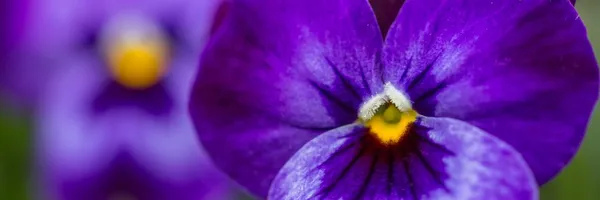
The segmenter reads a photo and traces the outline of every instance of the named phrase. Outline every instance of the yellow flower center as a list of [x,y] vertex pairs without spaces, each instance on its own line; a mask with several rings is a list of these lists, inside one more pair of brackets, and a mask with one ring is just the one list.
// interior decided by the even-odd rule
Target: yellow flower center
[[117,16],[111,19],[105,26],[102,33],[102,50],[107,61],[109,71],[116,81],[126,87],[134,89],[144,89],[152,86],[159,82],[167,71],[167,67],[169,48],[167,38],[160,27],[156,25],[154,21],[139,15],[130,13]]
[[363,122],[370,130],[370,134],[372,135],[384,145],[388,146],[391,145],[398,144],[404,136],[408,134],[413,123],[417,120],[418,114],[412,107],[412,103],[407,95],[402,91],[397,89],[392,83],[389,82],[384,84],[384,87],[382,92],[373,96],[362,104],[358,114],[359,122]]
[[107,54],[110,66],[111,73],[117,82],[129,88],[138,89],[144,89],[152,86],[161,80],[166,70],[166,47],[161,41],[147,41],[144,43],[128,43],[116,44],[109,50]]
[[397,144],[409,131],[409,129],[413,122],[415,122],[417,117],[417,112],[411,109],[411,110],[403,112],[398,109],[395,105],[389,103],[382,106],[382,108],[370,119],[365,123],[367,127],[369,127],[371,133],[375,138],[379,139],[382,144],[388,145]]

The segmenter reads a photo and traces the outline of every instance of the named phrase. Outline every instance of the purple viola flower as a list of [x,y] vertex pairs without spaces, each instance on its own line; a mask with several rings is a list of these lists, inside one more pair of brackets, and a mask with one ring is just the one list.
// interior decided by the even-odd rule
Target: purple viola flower
[[404,3],[386,34],[382,34],[371,6],[365,0],[238,0],[232,4],[231,11],[204,51],[190,103],[192,118],[202,141],[218,166],[256,195],[273,199],[533,199],[538,197],[537,187],[551,179],[567,164],[579,147],[598,94],[598,69],[584,26],[572,4],[566,0],[409,0]]
[[[36,87],[22,98],[40,98],[31,101],[37,103],[35,111],[36,127],[36,156],[39,168],[40,199],[83,199],[87,200],[132,197],[136,199],[227,199],[233,190],[225,176],[218,171],[209,160],[196,137],[188,112],[187,103],[193,78],[196,71],[197,56],[209,34],[216,9],[220,2],[216,0],[190,1],[186,0],[152,1],[116,1],[32,0],[28,7],[30,14],[18,45],[7,71],[18,77],[27,77],[29,81],[34,81]],[[42,80],[30,77],[47,77]]]

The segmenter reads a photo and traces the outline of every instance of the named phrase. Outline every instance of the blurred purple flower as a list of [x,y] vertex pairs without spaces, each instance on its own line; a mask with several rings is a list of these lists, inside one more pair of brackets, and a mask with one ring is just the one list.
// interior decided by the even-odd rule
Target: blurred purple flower
[[87,200],[128,197],[139,199],[226,199],[232,191],[226,177],[213,166],[196,137],[188,114],[187,103],[199,53],[209,35],[219,0],[121,1],[32,0],[28,4],[24,28],[11,51],[10,65],[4,68],[9,76],[3,76],[6,90],[17,99],[29,100],[35,106],[37,138],[36,154],[39,163],[41,199],[83,199]]
[[[410,0],[405,2],[389,29],[381,28],[369,4],[363,0],[239,0],[232,4],[230,13],[203,53],[200,70],[193,88],[190,110],[201,139],[219,167],[255,194],[272,199],[529,199],[537,198],[537,186],[550,180],[567,164],[579,147],[598,94],[598,68],[583,24],[569,0],[525,0]],[[375,8],[381,23],[391,13]]]

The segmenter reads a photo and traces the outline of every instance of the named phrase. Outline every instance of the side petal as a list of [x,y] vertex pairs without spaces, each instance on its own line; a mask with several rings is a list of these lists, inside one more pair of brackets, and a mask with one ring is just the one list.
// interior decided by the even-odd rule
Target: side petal
[[[531,172],[520,154],[507,144],[475,127],[456,120],[445,118],[420,118],[415,129],[402,145],[394,148],[378,148],[372,143],[367,142],[369,135],[365,135],[365,128],[354,125],[344,126],[326,133],[309,142],[290,159],[275,178],[269,193],[269,199],[538,199],[537,185]],[[407,144],[415,148],[406,148]]]
[[375,64],[375,57],[383,44],[375,18],[366,0],[312,0],[298,1],[276,0],[259,1],[243,0],[232,2],[229,13],[203,53],[190,104],[190,110],[193,120],[203,142],[219,166],[253,192],[261,196],[266,196],[270,182],[280,168],[290,156],[306,142],[325,130],[355,121],[359,104],[368,93],[369,87],[368,81],[378,81],[360,71]]
[[[100,91],[105,82],[105,77],[100,76],[104,72],[94,69],[100,69],[97,61],[91,58],[79,57],[63,63],[71,67],[62,68],[70,70],[61,70],[60,76],[56,76],[49,81],[45,93],[40,95],[43,100],[36,114],[36,156],[43,178],[52,183],[44,183],[51,187],[58,187],[59,183],[74,180],[91,180],[88,185],[96,185],[101,183],[91,183],[98,180],[97,176],[110,168],[111,160],[119,153],[119,146],[118,141],[113,134],[106,134],[107,131],[113,131],[106,124],[112,120],[98,120],[91,115],[91,104],[94,95]],[[46,191],[53,193],[58,191]]]
[[28,0],[24,1],[11,1],[20,6],[19,15],[19,36],[11,39],[11,48],[7,57],[0,69],[0,93],[19,105],[28,108],[37,108],[41,97],[46,89],[45,87],[53,76],[60,71],[64,70],[61,62],[65,59],[69,59],[74,53],[89,52],[96,50],[86,44],[92,28],[89,22],[98,17],[97,7],[88,5],[93,2],[83,2],[75,0]]
[[431,0],[418,1],[414,0],[405,3],[387,38],[383,54],[385,66],[385,79],[404,89],[411,97],[418,112],[426,116],[447,117],[463,120],[507,142],[521,153],[532,169],[539,183],[543,184],[556,175],[568,162],[577,150],[584,135],[589,118],[598,95],[598,67],[582,21],[569,1],[530,0],[526,1],[512,0],[501,1]]

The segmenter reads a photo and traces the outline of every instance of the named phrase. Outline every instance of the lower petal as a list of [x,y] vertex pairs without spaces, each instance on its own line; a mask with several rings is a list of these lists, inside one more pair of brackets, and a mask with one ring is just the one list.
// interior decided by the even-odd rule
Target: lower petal
[[421,117],[416,123],[412,132],[408,135],[396,146],[384,147],[374,143],[367,129],[359,125],[347,125],[328,132],[312,140],[300,149],[284,166],[274,180],[269,191],[269,199],[534,199],[538,196],[535,178],[520,154],[507,144],[475,127],[461,121],[445,118],[433,118]]

